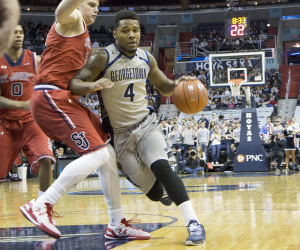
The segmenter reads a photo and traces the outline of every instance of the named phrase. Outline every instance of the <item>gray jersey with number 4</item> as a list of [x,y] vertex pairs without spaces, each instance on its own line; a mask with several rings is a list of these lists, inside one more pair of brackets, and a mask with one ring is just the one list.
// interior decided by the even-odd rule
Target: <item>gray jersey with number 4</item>
[[143,120],[149,113],[149,109],[147,108],[146,91],[145,87],[147,78],[150,70],[150,63],[148,54],[145,50],[138,49],[133,57],[130,57],[124,54],[117,48],[115,44],[112,44],[104,49],[108,55],[108,59],[106,67],[102,75],[103,78],[109,79],[114,83],[114,87],[102,90],[102,96],[105,108],[110,119],[111,124],[113,128],[119,128],[136,124]]

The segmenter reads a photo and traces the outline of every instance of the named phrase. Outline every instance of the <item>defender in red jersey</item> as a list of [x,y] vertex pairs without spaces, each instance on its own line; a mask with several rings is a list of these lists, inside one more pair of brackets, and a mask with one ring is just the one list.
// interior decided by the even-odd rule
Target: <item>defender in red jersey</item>
[[33,86],[29,79],[36,74],[37,69],[40,58],[30,51],[22,48],[24,37],[22,26],[18,25],[15,29],[15,33],[11,48],[0,59],[0,138],[0,157],[1,161],[0,168],[0,181],[4,182],[10,169],[22,149],[26,153],[31,169],[32,174],[39,175],[40,191],[44,192],[51,185],[52,177],[52,164],[56,161],[52,153],[52,149],[50,140],[41,130],[34,121],[31,116],[29,109],[29,104],[31,96],[33,92]]
[[[98,173],[101,187],[106,199],[110,223],[107,230],[111,232],[109,239],[148,239],[152,236],[148,233],[131,227],[124,218],[121,203],[121,196],[115,152],[110,144],[105,145],[110,141],[109,135],[104,132],[98,116],[79,103],[77,98],[73,97],[69,88],[69,82],[80,68],[84,65],[91,53],[91,45],[87,29],[87,25],[94,23],[98,10],[99,4],[98,0],[62,0],[55,12],[56,20],[49,32],[46,42],[47,48],[42,54],[41,63],[35,81],[34,92],[31,99],[30,108],[33,118],[42,130],[52,139],[62,141],[82,156],[66,166],[59,177],[43,195],[21,207],[20,210],[24,216],[51,237],[60,238],[61,234],[53,223],[52,216],[53,205],[72,187],[83,180],[93,171],[98,168]],[[101,79],[89,85],[88,94],[102,89],[112,87],[113,83],[107,79]]]

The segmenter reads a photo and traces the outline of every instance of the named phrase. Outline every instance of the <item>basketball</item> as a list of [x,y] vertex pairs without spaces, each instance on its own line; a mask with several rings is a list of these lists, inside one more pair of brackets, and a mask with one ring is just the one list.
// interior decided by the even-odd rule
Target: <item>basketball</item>
[[208,99],[208,95],[206,87],[198,80],[196,79],[192,80],[191,79],[187,80],[181,80],[175,88],[173,95],[173,100],[174,104],[179,111],[184,113],[187,114],[195,114],[201,111],[206,107]]

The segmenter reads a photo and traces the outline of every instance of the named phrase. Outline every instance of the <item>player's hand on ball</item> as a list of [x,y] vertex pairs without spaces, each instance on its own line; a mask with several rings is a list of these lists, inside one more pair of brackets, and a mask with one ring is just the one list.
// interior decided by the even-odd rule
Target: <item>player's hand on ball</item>
[[102,78],[98,80],[94,83],[94,86],[93,91],[101,90],[107,88],[112,88],[114,85],[115,84],[108,79],[106,78]]
[[197,78],[193,76],[182,76],[176,80],[175,81],[175,86],[177,86],[180,81],[189,80],[197,80]]
[[29,101],[24,101],[22,107],[23,110],[30,110],[30,101],[32,100],[27,100]]

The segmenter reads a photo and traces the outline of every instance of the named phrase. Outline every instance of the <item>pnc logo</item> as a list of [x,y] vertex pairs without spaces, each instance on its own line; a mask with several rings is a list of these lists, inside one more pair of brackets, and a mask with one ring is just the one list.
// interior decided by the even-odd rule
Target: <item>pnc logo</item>
[[241,154],[237,156],[237,161],[240,162],[244,162],[245,160],[245,159],[244,155],[241,155]]
[[241,162],[245,162],[245,161],[247,162],[252,161],[256,162],[254,161],[263,161],[263,155],[259,154],[261,155],[245,155],[245,156],[241,154],[237,156],[237,161],[241,163]]

